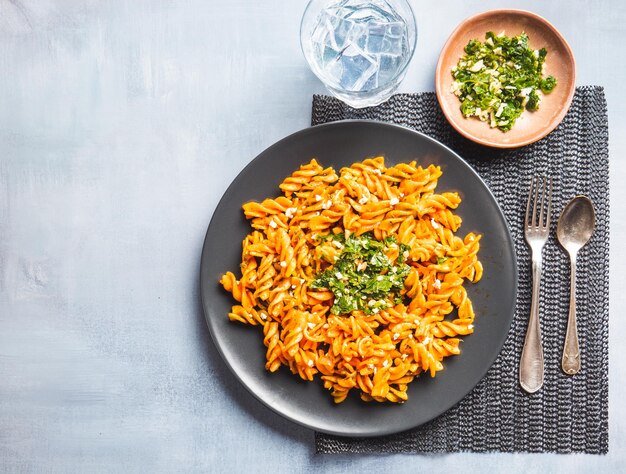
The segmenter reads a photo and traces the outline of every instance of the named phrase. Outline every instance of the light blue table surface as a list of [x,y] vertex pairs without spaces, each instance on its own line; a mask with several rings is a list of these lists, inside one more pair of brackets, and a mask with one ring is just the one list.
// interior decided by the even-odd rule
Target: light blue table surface
[[109,0],[0,0],[0,472],[348,472],[617,472],[624,468],[626,441],[625,327],[626,195],[626,65],[626,3],[619,1],[412,1],[420,30],[417,49],[401,92],[434,91],[434,69],[440,48],[453,28],[468,15],[502,6],[530,9],[550,19],[570,42],[577,59],[579,84],[605,85],[610,115],[611,204],[610,453],[606,456],[537,454],[358,455],[315,455],[312,432],[282,419],[254,399],[231,377],[209,338],[199,301],[198,276],[200,251],[208,222],[226,186],[255,155],[283,136],[310,125],[311,95],[325,91],[306,65],[299,49],[298,28],[305,1]]

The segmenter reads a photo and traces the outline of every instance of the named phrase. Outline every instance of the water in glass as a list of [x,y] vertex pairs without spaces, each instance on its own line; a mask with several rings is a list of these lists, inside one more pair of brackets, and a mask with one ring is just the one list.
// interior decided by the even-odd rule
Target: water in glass
[[343,0],[329,5],[320,11],[310,37],[312,68],[329,88],[350,93],[357,93],[386,88],[397,79],[411,55],[407,25],[403,17],[398,14],[391,4],[385,0]]

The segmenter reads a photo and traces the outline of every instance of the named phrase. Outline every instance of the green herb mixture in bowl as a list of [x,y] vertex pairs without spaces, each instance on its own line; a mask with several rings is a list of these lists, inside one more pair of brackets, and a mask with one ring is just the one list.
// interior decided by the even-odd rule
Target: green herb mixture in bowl
[[476,117],[505,132],[511,129],[517,119],[525,110],[534,111],[539,108],[542,93],[549,93],[556,87],[557,81],[553,75],[543,77],[544,64],[548,51],[544,48],[532,50],[529,46],[526,32],[511,38],[502,33],[497,35],[493,32],[486,32],[484,43],[473,38],[464,48],[465,54],[452,69],[453,82],[450,90],[461,99],[461,111],[465,117]]

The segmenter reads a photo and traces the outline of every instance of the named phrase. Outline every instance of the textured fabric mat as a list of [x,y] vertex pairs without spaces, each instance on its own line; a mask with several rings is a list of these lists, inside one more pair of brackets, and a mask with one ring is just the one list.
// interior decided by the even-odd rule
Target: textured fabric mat
[[[428,424],[407,432],[378,438],[345,438],[316,433],[316,450],[320,453],[504,451],[511,452],[608,453],[608,317],[609,201],[608,124],[604,89],[596,86],[578,87],[571,108],[560,126],[539,142],[514,150],[496,150],[477,145],[460,136],[447,122],[441,112],[434,93],[398,94],[379,107],[356,110],[331,97],[313,96],[312,125],[346,119],[370,119],[404,125],[424,133],[449,146],[474,167],[493,192],[507,218],[515,244],[519,267],[519,287],[513,324],[501,353],[487,374],[469,395],[453,408]],[[552,176],[554,181],[552,232],[543,252],[544,262],[540,308],[545,364],[545,384],[540,391],[532,395],[524,393],[518,383],[519,360],[524,340],[531,300],[531,271],[529,251],[523,237],[523,216],[531,176],[538,174]],[[569,199],[578,194],[591,196],[596,212],[596,228],[591,240],[579,253],[577,305],[582,368],[579,374],[569,377],[561,371],[560,366],[569,302],[569,259],[555,239],[556,219]]]

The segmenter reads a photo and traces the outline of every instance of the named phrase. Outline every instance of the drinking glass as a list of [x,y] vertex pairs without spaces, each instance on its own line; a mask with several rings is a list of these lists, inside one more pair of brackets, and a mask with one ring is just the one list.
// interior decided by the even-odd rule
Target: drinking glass
[[407,0],[310,0],[303,15],[300,31],[301,46],[305,57],[312,70],[332,94],[352,107],[359,108],[377,105],[388,99],[398,87],[405,75],[414,51],[417,37],[417,28],[413,12]]

